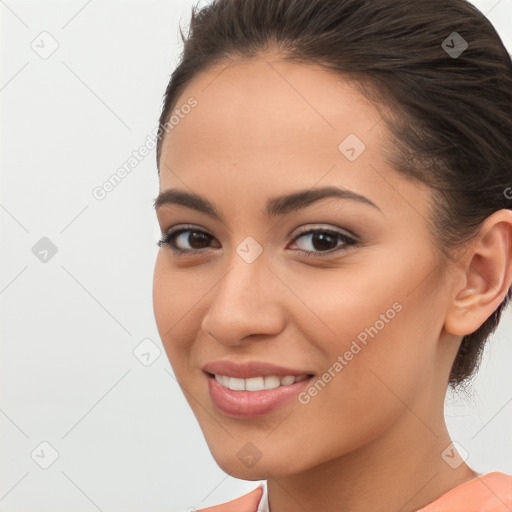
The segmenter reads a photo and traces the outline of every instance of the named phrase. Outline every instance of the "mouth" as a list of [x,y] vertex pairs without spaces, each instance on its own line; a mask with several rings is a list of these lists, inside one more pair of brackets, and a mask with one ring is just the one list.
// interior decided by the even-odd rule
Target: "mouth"
[[310,385],[314,375],[310,374],[290,375],[279,376],[275,375],[263,375],[246,378],[235,377],[221,374],[215,374],[204,371],[206,383],[211,401],[215,409],[223,415],[232,418],[247,420],[267,415],[278,410],[288,404]]

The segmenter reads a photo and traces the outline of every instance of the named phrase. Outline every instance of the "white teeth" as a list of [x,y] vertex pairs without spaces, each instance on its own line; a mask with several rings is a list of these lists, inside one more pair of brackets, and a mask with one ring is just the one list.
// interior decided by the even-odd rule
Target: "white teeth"
[[264,389],[264,378],[262,377],[255,377],[251,378],[245,379],[245,390],[252,391],[257,391],[263,389]]
[[309,377],[306,375],[296,376],[287,376],[281,377],[275,376],[255,377],[244,379],[215,374],[215,380],[225,387],[227,387],[233,390],[237,390],[258,391],[268,389],[273,389],[282,386],[290,385],[296,382],[299,382]]
[[264,383],[265,390],[266,389],[272,389],[280,386],[281,385],[280,380],[280,378],[276,376],[265,376]]
[[295,377],[293,376],[285,376],[280,379],[280,384],[283,385],[289,385],[295,382]]
[[230,379],[229,377],[229,383],[228,385],[230,389],[235,390],[245,390],[245,383],[244,379],[231,377]]
[[221,384],[226,387],[229,387],[229,377],[222,375],[215,374],[215,379]]

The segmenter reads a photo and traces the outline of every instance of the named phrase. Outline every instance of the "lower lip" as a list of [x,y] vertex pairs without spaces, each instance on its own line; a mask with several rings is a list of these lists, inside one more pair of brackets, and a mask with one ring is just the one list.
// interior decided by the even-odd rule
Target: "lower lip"
[[225,415],[236,418],[247,419],[265,415],[294,398],[305,388],[309,385],[312,377],[308,378],[296,383],[271,389],[258,391],[252,391],[232,390],[218,383],[215,378],[206,373],[205,374],[208,381],[209,392],[214,405]]

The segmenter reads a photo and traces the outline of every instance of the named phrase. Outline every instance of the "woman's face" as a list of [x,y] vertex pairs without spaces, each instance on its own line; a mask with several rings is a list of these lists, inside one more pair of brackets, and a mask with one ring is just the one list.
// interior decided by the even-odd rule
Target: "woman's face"
[[[403,179],[384,162],[384,150],[390,147],[385,126],[374,106],[339,77],[321,68],[261,58],[216,67],[197,76],[185,89],[176,106],[177,116],[163,143],[160,165],[160,192],[179,191],[182,196],[163,196],[156,209],[161,232],[185,228],[159,249],[154,276],[154,310],[158,329],[173,369],[218,464],[233,476],[250,480],[300,472],[333,459],[394,443],[414,441],[436,429],[440,420],[449,370],[460,339],[443,331],[447,301],[447,275],[442,272],[426,223],[430,215],[429,192],[422,185]],[[205,370],[227,376],[221,384]],[[233,366],[208,367],[218,361],[231,362]],[[207,213],[206,202],[218,214]]]

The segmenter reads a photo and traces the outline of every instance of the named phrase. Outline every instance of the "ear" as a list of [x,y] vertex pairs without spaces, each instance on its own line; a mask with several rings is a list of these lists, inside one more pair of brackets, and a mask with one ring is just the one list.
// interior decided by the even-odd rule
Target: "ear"
[[472,241],[460,262],[458,269],[460,275],[453,289],[453,298],[450,302],[445,321],[445,330],[449,333],[462,336],[472,333],[480,327],[492,314],[503,300],[512,282],[512,210],[502,209],[494,213],[485,219],[477,235]]

